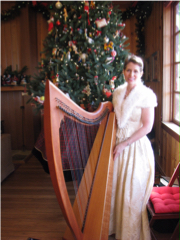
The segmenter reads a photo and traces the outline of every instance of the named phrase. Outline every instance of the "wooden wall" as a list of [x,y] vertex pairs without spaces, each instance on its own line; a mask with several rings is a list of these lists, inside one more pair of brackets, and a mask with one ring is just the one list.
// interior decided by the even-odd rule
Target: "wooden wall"
[[[1,75],[8,66],[12,65],[12,70],[21,70],[25,66],[29,67],[26,74],[32,76],[38,72],[36,68],[41,57],[40,53],[43,49],[43,41],[47,34],[48,24],[46,20],[42,16],[42,14],[36,12],[26,6],[27,7],[21,9],[21,14],[14,19],[6,22],[1,22]],[[5,133],[11,133],[12,149],[13,150],[23,149],[23,145],[26,150],[32,150],[35,142],[41,130],[41,116],[35,112],[31,105],[26,103],[30,96],[23,96],[22,93],[24,91],[22,87],[1,87],[1,120],[4,120],[4,125]],[[15,2],[10,2],[1,2],[1,12],[14,6]]]
[[[162,71],[162,67],[163,45],[162,36],[163,24],[163,17],[162,19],[163,13],[163,6],[162,2],[154,2],[152,12],[150,16],[146,21],[145,26],[145,48],[146,50],[145,55],[145,59],[150,58],[151,61],[152,59],[152,54],[158,51],[159,51],[159,77],[158,82],[150,81],[151,82],[146,82],[146,85],[150,87],[155,93],[157,97],[158,105],[155,109],[155,120],[154,124],[155,136],[155,157],[157,162],[159,162],[160,155],[161,149],[162,131],[161,127],[162,115],[162,84],[163,78]],[[150,65],[150,66],[152,70],[152,65]],[[151,70],[150,70],[151,76],[152,74]]]
[[172,136],[167,131],[163,129],[162,132],[162,152],[161,156],[162,156],[159,163],[160,163],[160,166],[164,173],[166,173],[167,176],[171,176],[178,163],[180,158],[179,153],[179,141]]
[[[43,41],[47,34],[48,25],[47,21],[43,18],[41,13],[37,13],[33,10],[27,6],[21,9],[21,14],[14,19],[6,22],[1,22],[1,71],[3,72],[7,66],[12,65],[12,69],[16,71],[16,66],[20,71],[25,65],[29,68],[26,74],[33,76],[37,72],[36,68],[40,59],[40,53],[43,49]],[[7,10],[13,6],[16,2],[10,2],[3,1],[1,4],[1,11]]]
[[32,106],[26,104],[27,100],[28,100],[29,96],[22,96],[23,91],[19,90],[21,91],[2,91],[1,94],[1,120],[5,121],[4,122],[4,125],[5,133],[10,133],[11,135],[12,150],[32,150],[34,141],[35,141],[34,128],[34,117],[33,110]]

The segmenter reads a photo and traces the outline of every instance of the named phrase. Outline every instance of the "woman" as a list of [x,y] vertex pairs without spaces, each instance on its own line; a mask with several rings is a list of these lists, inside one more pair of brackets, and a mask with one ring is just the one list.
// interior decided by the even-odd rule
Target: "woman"
[[110,225],[109,234],[115,234],[115,239],[126,240],[151,240],[147,214],[146,205],[152,189],[154,181],[154,157],[152,148],[150,142],[146,136],[151,131],[154,120],[154,107],[157,106],[156,96],[150,88],[148,88],[142,84],[141,79],[143,72],[143,63],[142,59],[134,55],[129,55],[125,61],[123,73],[126,82],[114,90],[113,97],[113,103],[117,121],[116,146],[114,150],[114,169],[112,195],[111,206]]

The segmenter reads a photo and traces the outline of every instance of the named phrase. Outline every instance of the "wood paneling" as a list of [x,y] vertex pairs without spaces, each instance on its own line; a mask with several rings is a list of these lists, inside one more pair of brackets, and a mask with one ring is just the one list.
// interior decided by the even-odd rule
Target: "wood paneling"
[[44,48],[43,46],[43,42],[46,36],[47,36],[48,30],[48,23],[42,18],[42,14],[38,13],[37,16],[37,41],[38,45],[37,43],[38,58],[38,62],[42,61],[41,60],[41,58],[45,57],[43,56],[45,55],[40,53],[42,52]]
[[164,130],[162,130],[163,132],[162,136],[163,134],[162,142],[163,146],[162,157],[160,162],[160,166],[163,173],[168,176],[171,176],[175,169],[179,161],[179,142],[173,137]]
[[128,19],[123,23],[125,23],[125,27],[122,32],[123,32],[123,33],[127,38],[128,36],[128,40],[124,43],[130,45],[125,48],[128,49],[130,53],[136,54],[137,49],[136,45],[137,45],[136,39],[137,41],[136,28],[135,24],[137,23],[136,18],[135,16],[134,16],[129,19]]
[[4,127],[5,133],[11,133],[12,150],[21,149],[23,149],[23,144],[25,149],[30,150],[33,148],[35,142],[33,125],[33,110],[31,105],[26,103],[29,98],[29,96],[22,96],[22,92],[20,91],[9,91],[11,92],[5,91],[7,92],[1,92],[1,120],[4,120]]
[[[38,64],[40,53],[43,49],[43,45],[42,44],[44,39],[47,35],[48,25],[47,21],[43,17],[41,13],[37,13],[27,6],[21,9],[21,14],[14,19],[6,22],[1,22],[1,64],[1,68],[2,74],[8,65],[12,65],[12,70],[20,70],[26,65],[28,68],[26,74],[33,76],[32,75],[37,72],[36,68]],[[7,10],[14,6],[15,2],[8,2],[4,1],[6,2],[1,2],[1,11]]]
[[[161,120],[162,122],[162,84],[163,80],[162,69],[162,63],[163,59],[162,58],[163,51],[162,30],[163,23],[162,19],[163,13],[163,4],[160,2],[154,2],[151,15],[149,17],[146,21],[145,24],[145,47],[146,51],[145,54],[145,58],[151,58],[152,61],[152,54],[158,51],[159,51],[159,57],[160,55],[159,62],[159,81],[157,82],[152,81],[148,82],[145,82],[146,85],[152,89],[155,93],[157,97],[158,105],[155,109],[155,119],[154,123],[155,137],[155,154],[156,160],[159,164],[160,166],[160,160],[162,137]],[[153,68],[149,70],[152,72]]]
[[[37,71],[36,66],[37,68],[40,52],[43,50],[42,43],[47,34],[47,30],[48,26],[47,21],[43,18],[42,14],[36,12],[27,6],[21,9],[21,14],[14,19],[6,22],[1,22],[1,69],[2,75],[7,66],[11,65],[13,71],[16,70],[20,71],[25,65],[29,68],[25,74],[31,75],[31,79]],[[31,150],[34,145],[41,128],[40,123],[40,114],[36,115],[33,108],[30,104],[26,104],[28,96],[22,96],[21,92],[23,89],[16,91],[20,87],[15,87],[14,93],[10,87],[4,89],[4,87],[1,92],[1,119],[4,120],[5,128],[5,132],[11,134],[12,148],[13,150],[22,149],[24,144],[25,149]],[[9,9],[16,4],[14,2],[1,2],[1,11]],[[4,90],[9,90],[5,92]]]

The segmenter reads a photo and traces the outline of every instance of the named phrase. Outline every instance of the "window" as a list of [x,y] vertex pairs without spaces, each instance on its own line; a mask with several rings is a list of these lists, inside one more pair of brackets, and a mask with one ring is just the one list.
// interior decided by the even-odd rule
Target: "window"
[[178,135],[180,130],[179,124],[180,126],[180,67],[180,1],[168,1],[163,3],[163,85],[162,120],[165,123],[170,123],[174,124],[177,128]]
[[180,2],[175,2],[172,7],[173,7],[173,31],[172,35],[173,39],[173,75],[173,81],[172,102],[172,121],[179,125],[180,121],[180,103],[179,105],[180,99]]

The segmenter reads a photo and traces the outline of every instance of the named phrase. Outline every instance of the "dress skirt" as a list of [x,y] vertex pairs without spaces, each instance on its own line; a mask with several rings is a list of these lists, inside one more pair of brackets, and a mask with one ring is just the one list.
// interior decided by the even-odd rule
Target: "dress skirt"
[[[125,240],[151,240],[150,234],[149,223],[147,213],[146,205],[151,193],[153,187],[154,181],[154,156],[150,141],[145,135],[139,140],[126,147],[116,160],[115,158],[114,166],[113,181],[110,218],[109,235],[114,234],[116,239]],[[122,139],[117,137],[117,143],[122,141]],[[122,133],[118,135],[122,137]]]

